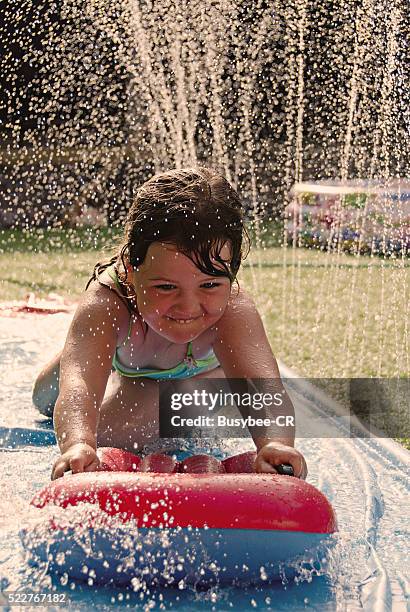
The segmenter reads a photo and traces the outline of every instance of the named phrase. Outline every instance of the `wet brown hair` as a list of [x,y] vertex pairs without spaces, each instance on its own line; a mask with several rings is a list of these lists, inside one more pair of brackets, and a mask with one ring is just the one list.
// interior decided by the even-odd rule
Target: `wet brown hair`
[[[243,221],[243,206],[237,193],[223,176],[211,169],[199,165],[199,167],[173,170],[155,175],[138,189],[136,196],[126,218],[124,238],[116,253],[109,261],[97,263],[87,286],[94,280],[99,280],[99,275],[108,267],[115,264],[119,279],[125,286],[127,282],[127,263],[135,269],[144,262],[148,248],[154,242],[161,242],[173,244],[183,253],[190,258],[203,273],[216,277],[225,276],[234,282],[242,260],[248,254],[250,243],[249,236]],[[231,249],[231,262],[226,262],[219,256],[225,241],[229,241]],[[221,267],[215,267],[211,258],[219,263]]]

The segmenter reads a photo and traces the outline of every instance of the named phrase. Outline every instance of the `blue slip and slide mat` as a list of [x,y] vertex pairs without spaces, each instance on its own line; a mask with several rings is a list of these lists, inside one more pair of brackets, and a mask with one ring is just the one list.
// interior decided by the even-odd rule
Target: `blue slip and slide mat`
[[0,450],[24,448],[28,446],[52,446],[56,444],[56,439],[54,431],[51,429],[35,429],[19,427],[0,427]]

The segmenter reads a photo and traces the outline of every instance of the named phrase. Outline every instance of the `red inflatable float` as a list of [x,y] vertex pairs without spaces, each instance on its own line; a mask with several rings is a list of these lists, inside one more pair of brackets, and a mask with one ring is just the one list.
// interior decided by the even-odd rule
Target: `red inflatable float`
[[[101,471],[65,477],[50,483],[36,495],[32,502],[38,509],[52,505],[64,508],[88,504],[99,511],[98,529],[92,515],[85,526],[83,517],[81,528],[87,527],[88,555],[74,536],[76,525],[64,529],[54,521],[52,525],[54,533],[53,542],[47,542],[47,553],[51,569],[83,580],[90,571],[96,582],[119,584],[130,581],[141,573],[155,581],[170,583],[179,582],[182,578],[196,583],[217,580],[221,582],[250,581],[277,579],[285,567],[297,559],[319,553],[323,556],[330,536],[337,528],[334,512],[324,495],[311,485],[296,478],[274,474],[257,474],[253,472],[254,453],[246,453],[220,461],[208,455],[196,455],[179,462],[169,455],[155,454],[142,458],[118,449],[100,449]],[[117,519],[116,534],[104,529],[104,516]],[[35,553],[41,558],[44,553],[38,548]]]

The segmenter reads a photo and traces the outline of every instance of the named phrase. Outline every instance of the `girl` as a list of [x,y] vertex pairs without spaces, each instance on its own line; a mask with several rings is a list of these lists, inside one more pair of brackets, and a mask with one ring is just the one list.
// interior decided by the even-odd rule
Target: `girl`
[[[241,263],[244,236],[248,239],[242,220],[242,206],[237,194],[223,177],[210,169],[201,167],[172,171],[154,176],[139,189],[126,221],[124,242],[118,253],[109,262],[97,264],[73,319],[63,351],[41,372],[34,386],[33,403],[44,413],[50,414],[54,407],[54,425],[62,456],[53,465],[52,478],[58,478],[71,469],[73,473],[98,470],[97,446],[114,446],[133,451],[145,447],[158,438],[158,380],[166,378],[279,378],[279,372],[259,315],[251,298],[243,291],[233,290],[233,283]],[[278,439],[254,438],[258,453],[254,467],[256,472],[275,472],[274,465],[290,462],[296,476],[306,478],[307,468],[303,456],[293,447],[294,435]]]

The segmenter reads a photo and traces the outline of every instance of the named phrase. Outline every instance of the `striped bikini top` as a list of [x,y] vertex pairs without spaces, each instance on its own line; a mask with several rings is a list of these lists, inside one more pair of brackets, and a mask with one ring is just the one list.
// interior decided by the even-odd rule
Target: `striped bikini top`
[[[132,312],[129,304],[127,304],[130,314],[130,318],[127,337],[121,345],[116,347],[112,363],[113,368],[120,374],[124,376],[134,378],[143,377],[157,380],[178,379],[190,378],[200,373],[214,369],[220,365],[212,349],[209,352],[207,356],[201,359],[194,359],[192,352],[192,342],[188,342],[186,356],[182,361],[172,368],[166,369],[161,369],[132,367],[122,364],[118,355],[118,350],[127,344],[131,337],[133,317],[136,314]],[[124,295],[115,267],[107,268],[107,273],[114,282],[121,295]]]

